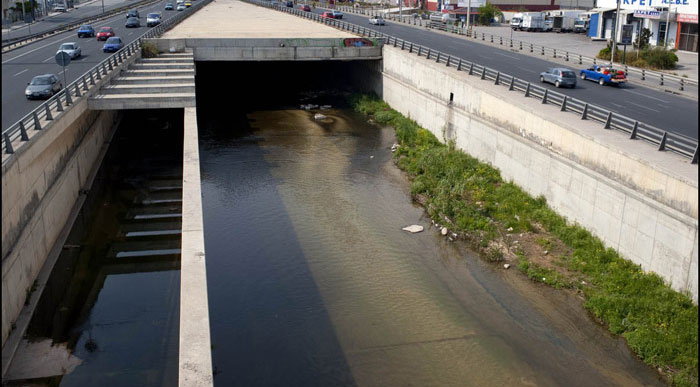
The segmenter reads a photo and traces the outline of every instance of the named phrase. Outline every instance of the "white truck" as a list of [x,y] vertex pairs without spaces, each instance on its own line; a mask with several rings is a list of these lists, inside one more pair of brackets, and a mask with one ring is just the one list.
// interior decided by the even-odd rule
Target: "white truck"
[[543,31],[545,28],[545,19],[542,13],[524,13],[523,16],[521,25],[519,29],[527,31]]
[[523,15],[523,13],[515,13],[511,19],[510,22],[510,26],[513,30],[517,30],[520,29],[522,21]]
[[552,27],[552,31],[560,33],[561,32],[569,32],[574,30],[575,18],[570,16],[564,15],[560,15],[558,16],[553,16],[552,19],[553,20]]

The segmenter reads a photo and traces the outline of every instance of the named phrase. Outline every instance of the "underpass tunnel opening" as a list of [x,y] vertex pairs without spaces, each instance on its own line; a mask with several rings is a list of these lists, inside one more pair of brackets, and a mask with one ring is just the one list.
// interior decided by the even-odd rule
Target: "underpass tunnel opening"
[[304,104],[329,105],[336,107],[344,107],[348,96],[354,93],[381,93],[381,62],[377,60],[357,60],[353,61],[254,61],[220,62],[196,62],[196,100],[200,128],[215,120],[209,120],[205,123],[202,118],[224,116],[241,124],[237,127],[247,127],[245,113],[255,110],[298,108]]

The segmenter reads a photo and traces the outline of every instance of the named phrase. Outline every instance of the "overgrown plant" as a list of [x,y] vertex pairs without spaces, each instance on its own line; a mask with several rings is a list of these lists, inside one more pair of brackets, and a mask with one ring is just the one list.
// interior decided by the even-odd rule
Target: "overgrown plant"
[[[662,370],[675,386],[698,386],[698,309],[687,295],[674,291],[656,274],[644,272],[640,266],[622,258],[615,250],[605,247],[601,241],[579,225],[572,225],[550,208],[543,197],[533,198],[511,182],[503,181],[498,170],[454,148],[441,143],[433,134],[422,128],[414,121],[401,115],[375,96],[355,95],[350,98],[354,110],[370,116],[379,124],[393,126],[400,146],[395,153],[396,164],[412,178],[411,192],[425,199],[425,207],[431,217],[442,222],[443,217],[453,218],[455,230],[481,240],[483,246],[488,246],[489,240],[497,237],[500,230],[511,227],[517,233],[536,233],[539,228],[545,229],[540,244],[561,243],[572,251],[558,263],[568,272],[574,273],[577,279],[585,279],[585,286],[580,280],[576,285],[584,294],[586,308],[609,328],[612,333],[623,336],[634,351],[646,363]],[[527,257],[521,253],[518,263],[519,269],[531,278],[558,288],[573,286],[556,268],[544,268],[527,261]],[[499,256],[492,252],[488,260],[499,261]]]
[[145,41],[141,43],[142,58],[153,58],[158,56],[159,52],[156,46],[153,42],[147,41]]

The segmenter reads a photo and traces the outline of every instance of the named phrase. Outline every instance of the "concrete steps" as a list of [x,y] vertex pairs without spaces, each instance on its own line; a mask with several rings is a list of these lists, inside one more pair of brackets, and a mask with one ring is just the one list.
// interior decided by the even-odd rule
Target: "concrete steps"
[[103,87],[98,94],[88,100],[88,107],[95,110],[148,109],[194,107],[196,103],[195,92],[195,69],[193,53],[167,53],[160,55],[156,58],[143,58],[130,65],[126,71],[122,71],[119,77],[112,79],[110,84]]

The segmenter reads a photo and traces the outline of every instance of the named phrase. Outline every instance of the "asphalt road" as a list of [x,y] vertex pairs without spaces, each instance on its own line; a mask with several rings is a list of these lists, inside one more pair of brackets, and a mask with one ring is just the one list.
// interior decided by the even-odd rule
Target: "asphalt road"
[[3,30],[2,39],[12,39],[52,30],[63,24],[72,23],[85,18],[102,14],[103,12],[102,5],[104,1],[104,11],[107,12],[113,9],[121,7],[129,3],[133,3],[135,1],[115,0],[98,0],[85,5],[81,5],[77,8],[70,9],[65,13],[51,13],[40,21],[30,24],[24,24],[19,28],[15,28],[9,31]]
[[[2,55],[2,129],[7,128],[42,103],[42,100],[27,100],[24,95],[24,91],[28,82],[36,75],[48,73],[56,74],[63,81],[62,68],[56,64],[54,57],[60,44],[67,42],[76,42],[81,46],[82,56],[71,62],[66,71],[66,79],[69,84],[111,54],[101,52],[104,42],[98,41],[94,38],[78,38],[75,30],[56,35]],[[145,7],[138,8],[140,12],[142,27],[128,29],[124,27],[126,19],[125,14],[120,14],[93,25],[97,31],[102,26],[113,27],[117,36],[121,37],[126,45],[147,31],[146,22],[146,13],[162,11],[163,21],[179,12],[190,12],[190,8],[183,11],[164,11],[165,2],[175,2],[175,0],[165,0]]]
[[[683,134],[698,140],[698,102],[653,89],[629,84],[619,88],[614,86],[601,86],[591,81],[581,81],[579,78],[576,89],[556,89],[554,85],[544,84],[549,88],[573,97],[602,106],[610,110],[668,131]],[[551,67],[561,67],[561,64],[473,42],[465,39],[407,26],[387,21],[385,26],[370,25],[367,17],[345,13],[342,20],[358,25],[363,26],[440,51],[447,54],[483,65],[534,83],[539,83],[539,74]],[[315,8],[314,13],[321,14],[323,10]],[[581,68],[575,67],[576,74]]]

